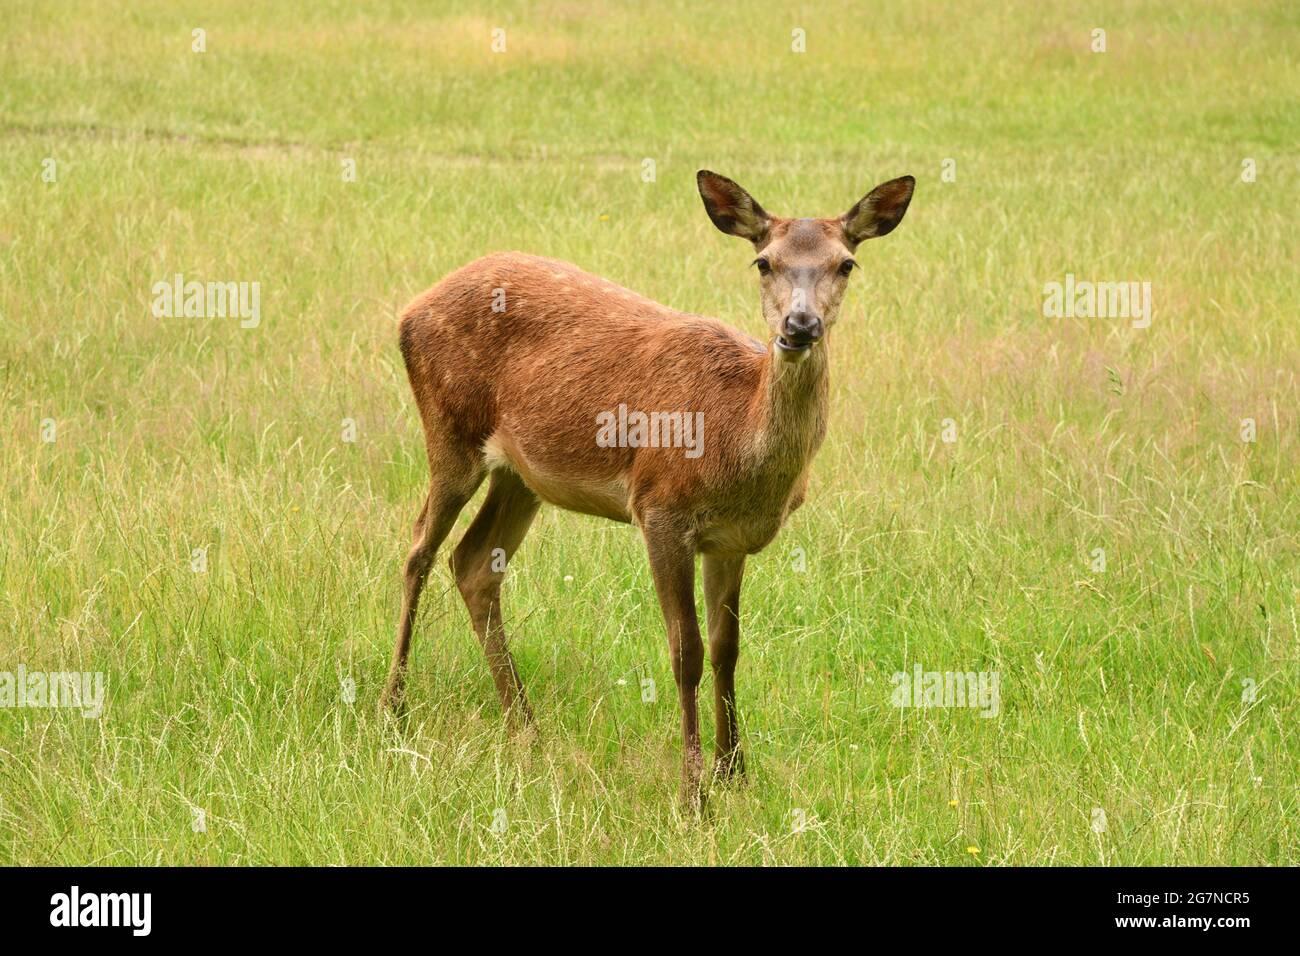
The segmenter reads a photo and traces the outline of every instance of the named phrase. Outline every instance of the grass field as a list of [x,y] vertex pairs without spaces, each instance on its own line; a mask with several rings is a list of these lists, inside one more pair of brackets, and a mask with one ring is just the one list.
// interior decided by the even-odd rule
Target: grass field
[[[470,14],[460,5],[309,3],[0,3],[0,670],[102,672],[107,685],[103,716],[28,707],[0,708],[0,864],[1298,864],[1300,763],[1300,240],[1300,10],[1293,2],[844,4],[754,12],[745,5],[510,3]],[[400,568],[428,478],[420,429],[396,345],[395,314],[447,271],[495,249],[518,249],[567,259],[668,304],[763,334],[749,247],[714,230],[694,189],[701,166],[735,177],[776,214],[838,215],[877,182],[910,172],[919,182],[906,222],[888,238],[866,245],[833,344],[833,417],[805,505],[747,570],[738,693],[749,771],[746,785],[714,794],[706,821],[684,819],[676,800],[680,737],[663,628],[637,531],[545,508],[510,570],[505,600],[541,737],[511,740],[465,611],[440,555],[421,610],[404,727],[375,717],[398,610]],[[999,673],[1000,713],[891,707],[891,674],[924,669]],[[1153,320],[1044,317],[1044,285],[1066,277],[1152,283]],[[154,282],[185,279],[260,283],[260,319],[154,317]],[[706,673],[701,714],[711,753],[712,695]]]

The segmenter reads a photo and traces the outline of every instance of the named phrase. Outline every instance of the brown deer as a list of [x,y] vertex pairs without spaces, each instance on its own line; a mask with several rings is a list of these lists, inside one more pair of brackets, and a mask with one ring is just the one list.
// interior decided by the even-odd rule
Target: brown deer
[[424,427],[432,481],[406,562],[398,634],[381,710],[402,708],[404,677],[419,596],[436,551],[486,475],[490,484],[480,509],[450,558],[450,567],[484,651],[505,713],[528,723],[532,716],[503,629],[500,595],[505,564],[519,547],[541,503],[637,525],[644,537],[678,690],[683,740],[683,798],[701,807],[705,796],[696,697],[705,659],[694,597],[695,557],[701,553],[710,658],[715,684],[716,775],[720,780],[744,771],[733,686],[739,646],[739,601],[745,557],[764,548],[804,497],[810,463],[825,435],[828,400],[828,342],[861,241],[892,232],[907,210],[916,182],[910,175],[881,184],[837,219],[795,219],[770,216],[738,183],[703,170],[696,181],[708,215],[721,231],[753,243],[769,340],[766,345],[714,319],[678,312],[561,261],[516,253],[490,254],[450,274],[407,306],[400,322],[400,346]]

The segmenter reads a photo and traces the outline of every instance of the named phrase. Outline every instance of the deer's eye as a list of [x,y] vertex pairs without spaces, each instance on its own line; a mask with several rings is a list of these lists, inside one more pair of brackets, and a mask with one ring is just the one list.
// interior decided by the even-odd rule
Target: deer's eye
[[855,261],[851,259],[845,259],[840,265],[838,269],[838,274],[841,276],[848,276],[856,265]]
[[770,262],[766,258],[759,257],[753,262],[761,275],[766,276],[770,274],[772,270]]

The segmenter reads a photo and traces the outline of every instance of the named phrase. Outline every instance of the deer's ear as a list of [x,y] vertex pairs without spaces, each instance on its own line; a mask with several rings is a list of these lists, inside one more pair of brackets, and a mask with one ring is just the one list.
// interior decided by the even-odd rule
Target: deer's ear
[[880,184],[841,217],[845,237],[851,244],[856,245],[866,239],[883,236],[892,231],[901,221],[908,207],[914,191],[915,179],[909,175]]
[[766,239],[770,224],[770,217],[757,201],[743,188],[730,179],[707,170],[700,170],[697,174],[697,185],[707,213],[717,228],[725,233],[743,238],[758,245]]

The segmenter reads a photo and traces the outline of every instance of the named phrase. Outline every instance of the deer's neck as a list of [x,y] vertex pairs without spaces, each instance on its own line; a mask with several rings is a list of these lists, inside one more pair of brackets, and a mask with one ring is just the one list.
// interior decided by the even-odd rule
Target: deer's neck
[[819,448],[826,431],[829,388],[827,341],[815,345],[805,360],[796,364],[781,359],[774,345],[769,348],[759,386],[755,410],[756,450],[760,467],[788,474],[800,474]]

